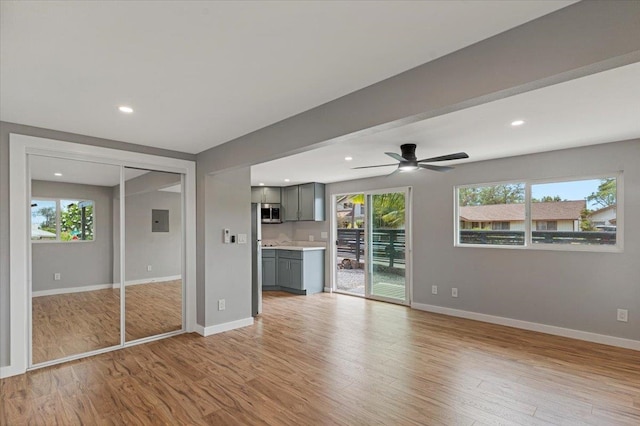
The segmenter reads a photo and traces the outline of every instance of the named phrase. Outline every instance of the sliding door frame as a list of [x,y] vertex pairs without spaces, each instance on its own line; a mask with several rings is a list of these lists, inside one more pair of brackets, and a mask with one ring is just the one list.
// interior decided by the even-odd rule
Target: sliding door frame
[[[10,343],[10,364],[2,368],[0,378],[24,373],[28,370],[47,366],[139,344],[177,334],[195,331],[196,321],[196,219],[195,162],[153,155],[73,143],[11,133],[10,138],[10,247],[11,251],[10,290]],[[183,319],[182,330],[163,334],[60,359],[33,366],[31,362],[31,264],[31,242],[29,230],[30,216],[30,176],[28,155],[39,155],[120,166],[121,220],[121,229],[123,229],[123,167],[131,167],[183,174],[183,233],[182,237]],[[121,230],[120,253],[121,265],[120,278],[122,285],[124,272],[124,241]]]
[[[412,245],[412,187],[408,186],[406,187],[400,187],[366,190],[357,190],[346,192],[331,194],[331,214],[330,229],[332,238],[331,243],[331,259],[330,263],[331,273],[330,291],[375,300],[410,306],[412,298],[413,279],[412,256],[413,252]],[[371,294],[370,272],[369,249],[370,251],[369,231],[371,226],[370,221],[373,206],[370,201],[372,195],[390,193],[405,193],[405,300],[401,301],[394,299],[377,296]],[[364,224],[365,242],[364,247],[365,271],[365,294],[362,296],[347,292],[337,290],[337,275],[338,271],[337,258],[337,205],[336,207],[338,197],[352,194],[364,194],[365,202],[365,219]]]

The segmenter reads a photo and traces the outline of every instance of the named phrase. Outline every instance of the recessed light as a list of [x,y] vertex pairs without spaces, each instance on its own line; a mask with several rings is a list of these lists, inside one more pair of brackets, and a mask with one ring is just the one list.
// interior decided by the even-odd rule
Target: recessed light
[[260,181],[259,186],[264,186],[265,184],[261,182]]
[[286,182],[290,182],[290,179],[287,178],[283,180]]
[[347,161],[351,161],[354,159],[350,156],[348,156],[344,158],[346,162]]
[[132,113],[134,109],[128,106],[119,106],[118,110],[124,113]]
[[60,177],[62,176],[62,173],[57,172],[53,174],[55,175],[53,176]]
[[514,120],[516,121],[511,122],[511,126],[515,127],[523,125],[525,122],[522,120]]

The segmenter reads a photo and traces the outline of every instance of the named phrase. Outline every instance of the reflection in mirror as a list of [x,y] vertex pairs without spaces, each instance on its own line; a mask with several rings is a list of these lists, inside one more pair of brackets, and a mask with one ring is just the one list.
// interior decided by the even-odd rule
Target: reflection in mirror
[[165,333],[181,330],[183,326],[182,243],[182,175],[171,173],[125,168],[125,257],[125,340],[130,341]]
[[120,211],[113,208],[114,201],[113,192],[120,184],[120,166],[30,155],[31,191],[31,206],[32,338],[32,364],[37,364],[120,344],[120,314],[119,275],[113,276],[114,235],[120,231],[114,224],[114,215]]

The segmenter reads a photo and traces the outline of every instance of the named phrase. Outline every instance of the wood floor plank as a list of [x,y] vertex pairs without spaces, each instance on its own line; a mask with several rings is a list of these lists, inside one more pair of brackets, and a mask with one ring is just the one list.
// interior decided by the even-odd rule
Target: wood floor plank
[[[252,326],[204,338],[192,333],[33,371],[24,375],[0,380],[0,425],[45,424],[155,425],[159,424],[288,425],[640,425],[640,352],[621,349],[511,328],[412,310],[406,307],[342,295],[322,294],[304,297],[270,291],[264,298],[264,311]],[[53,318],[74,306],[69,300],[54,304]],[[99,320],[80,330],[87,331],[110,322]],[[87,344],[100,343],[99,339],[89,339]],[[61,325],[53,320],[51,328]]]

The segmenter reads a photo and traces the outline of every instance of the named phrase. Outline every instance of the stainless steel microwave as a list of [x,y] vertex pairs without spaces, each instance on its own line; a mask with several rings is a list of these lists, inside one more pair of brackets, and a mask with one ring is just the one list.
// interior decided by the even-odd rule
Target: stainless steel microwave
[[261,204],[261,223],[282,223],[282,219],[281,212],[282,212],[280,204]]

